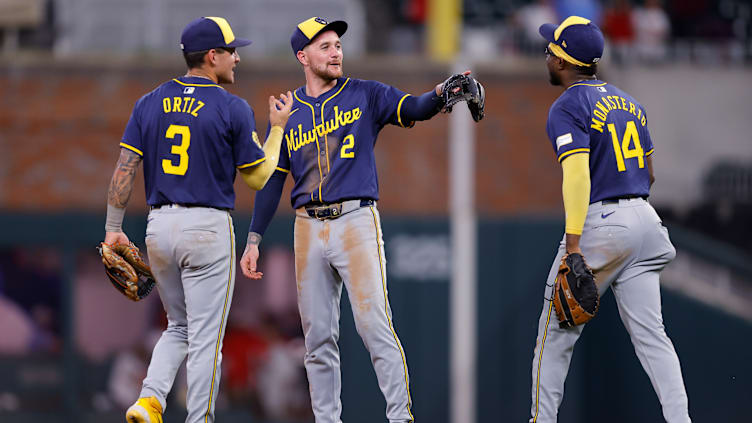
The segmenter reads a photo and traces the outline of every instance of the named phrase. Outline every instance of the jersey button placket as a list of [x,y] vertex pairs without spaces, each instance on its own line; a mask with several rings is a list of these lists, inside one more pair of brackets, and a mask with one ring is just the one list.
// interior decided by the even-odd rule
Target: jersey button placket
[[[326,155],[326,152],[324,148],[324,146],[323,145],[320,151],[320,155],[323,159]],[[322,166],[322,181],[324,177],[325,179],[328,173],[326,168],[325,170]]]
[[[323,179],[327,177],[328,173],[328,165],[325,169],[322,165],[322,181],[323,183]],[[325,144],[321,146],[320,153],[321,158],[322,158],[326,157],[326,153],[325,146],[327,144]]]
[[[320,147],[320,149],[319,156],[320,154],[319,162],[320,164],[320,158],[325,157],[326,155],[326,144],[325,144]],[[321,178],[322,178],[319,184],[319,189],[321,189],[321,186],[323,182],[323,180],[327,175],[327,171],[322,168],[321,173]],[[317,102],[314,104],[317,109],[321,106],[321,103]],[[324,124],[323,115],[322,116],[322,124]]]

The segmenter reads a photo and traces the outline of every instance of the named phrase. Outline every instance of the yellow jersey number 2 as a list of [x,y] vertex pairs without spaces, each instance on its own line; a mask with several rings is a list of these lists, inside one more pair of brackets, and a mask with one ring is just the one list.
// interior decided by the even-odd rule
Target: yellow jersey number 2
[[343,139],[342,146],[340,152],[340,158],[355,158],[355,152],[353,151],[354,145],[354,135],[350,134]]
[[[626,129],[622,139],[620,140],[615,125],[611,123],[607,125],[609,131],[611,135],[613,148],[615,154],[618,172],[626,172],[625,159],[637,158],[639,168],[644,168],[644,152],[640,142],[636,125],[634,121],[628,121],[626,124]],[[630,145],[633,144],[634,148]]]
[[167,139],[174,139],[176,135],[180,135],[181,139],[181,143],[178,145],[172,145],[171,150],[172,154],[179,156],[179,161],[177,165],[174,165],[172,159],[162,159],[162,167],[165,174],[181,175],[185,175],[187,171],[189,157],[187,151],[190,145],[191,132],[189,126],[171,124],[168,128],[165,135]]

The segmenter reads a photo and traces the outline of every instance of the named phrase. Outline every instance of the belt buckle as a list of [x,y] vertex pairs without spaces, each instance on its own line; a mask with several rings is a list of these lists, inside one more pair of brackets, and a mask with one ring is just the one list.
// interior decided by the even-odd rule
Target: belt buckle
[[320,208],[314,208],[314,217],[320,220],[324,220],[329,217],[329,209],[324,207]]
[[321,220],[335,219],[341,215],[341,203],[337,203],[324,206],[315,207],[312,209],[314,218]]

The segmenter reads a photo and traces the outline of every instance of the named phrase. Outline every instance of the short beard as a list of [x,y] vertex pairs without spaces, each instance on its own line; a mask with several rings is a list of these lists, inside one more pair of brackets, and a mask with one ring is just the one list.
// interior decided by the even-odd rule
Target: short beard
[[232,84],[234,83],[234,79],[232,78],[232,74],[229,74],[230,78],[228,78],[223,75],[217,75],[218,80],[218,84]]
[[555,73],[551,71],[549,71],[549,80],[550,84],[554,86],[558,86],[562,85],[562,82],[560,77]]
[[311,67],[311,69],[315,75],[328,82],[339,78],[343,76],[342,66],[340,63],[340,71],[336,72],[329,70],[329,66],[327,64],[323,70],[321,70]]

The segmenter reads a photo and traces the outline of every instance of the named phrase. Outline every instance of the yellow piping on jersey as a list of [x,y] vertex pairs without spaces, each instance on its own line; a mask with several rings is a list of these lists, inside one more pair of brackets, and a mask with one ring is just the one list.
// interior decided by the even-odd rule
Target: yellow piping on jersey
[[389,306],[387,295],[385,276],[385,272],[383,266],[382,247],[379,243],[379,239],[381,238],[381,232],[374,207],[370,206],[369,208],[372,214],[376,231],[376,236],[377,250],[379,258],[379,266],[385,302],[385,307],[384,309],[388,324],[402,359],[405,379],[408,403],[407,404],[407,410],[410,417],[410,421],[415,421],[411,411],[412,402],[409,388],[408,373],[404,352],[393,327],[388,308]]
[[[547,318],[546,325],[541,343],[538,361],[538,365],[536,379],[536,386],[535,409],[535,413],[533,419],[533,423],[536,423],[539,412],[540,379],[540,372],[541,366],[544,347],[547,336],[548,329],[551,317],[553,306],[553,300],[551,298]],[[552,295],[557,295],[554,291]]]
[[263,157],[253,162],[246,164],[238,166],[237,165],[237,169],[242,169],[250,167],[257,165],[262,162],[266,160],[266,157]]
[[583,83],[577,83],[573,84],[569,87],[567,89],[571,88],[575,86],[583,86],[598,87],[607,85],[608,84],[604,82],[604,83],[595,84]]
[[230,238],[230,266],[224,303],[219,328],[217,341],[216,341],[212,375],[210,389],[208,406],[205,415],[204,422],[208,423],[208,415],[210,414],[212,403],[213,393],[215,385],[217,361],[220,354],[220,348],[223,332],[223,328],[225,324],[227,310],[233,279],[233,267],[235,263],[235,255],[234,234],[231,215],[227,214]]
[[[328,98],[322,103],[321,108],[321,121],[323,125],[325,121],[324,116],[324,109],[327,102],[338,95],[345,87],[351,78],[347,78],[340,88],[335,94]],[[325,138],[325,145],[327,153],[326,157],[327,163],[327,175],[329,174],[330,170],[329,156],[328,153],[329,152],[328,147],[328,132],[325,132],[324,136]],[[324,181],[322,180],[318,189],[321,190],[321,184]],[[321,198],[321,191],[320,196]],[[315,122],[314,125],[315,127]]]
[[646,157],[652,155],[654,153],[654,149],[651,149],[646,153],[645,154]]
[[219,85],[215,84],[195,84],[185,83],[175,78],[172,81],[184,86],[199,87],[215,87],[223,89],[225,89]]
[[291,170],[284,169],[280,167],[276,167],[276,170],[284,173],[289,173],[290,171]]
[[[318,137],[315,138],[317,149],[316,157],[317,155],[318,168],[320,176],[319,191],[319,201],[322,201],[321,196],[321,183],[323,180],[323,176],[321,167],[319,150],[320,150],[318,139]],[[314,108],[311,104],[304,101],[300,99],[300,98],[297,94],[297,89],[293,94],[296,99],[300,102],[306,105],[311,109],[313,122],[313,127],[316,128],[315,119],[315,112]],[[313,191],[311,194],[311,201],[314,201],[313,196]]]
[[141,156],[143,156],[143,152],[140,150],[136,148],[124,143],[125,142],[120,142],[120,146],[132,151],[140,155]]
[[578,149],[574,149],[561,154],[558,158],[558,161],[561,162],[562,160],[570,155],[574,154],[583,153],[589,153],[591,149],[587,148],[580,148]]
[[397,109],[397,113],[398,121],[399,125],[403,127],[404,128],[409,128],[413,126],[414,126],[415,122],[410,122],[410,124],[406,126],[403,123],[401,117],[401,108],[403,101],[411,94],[405,94],[399,101]]

